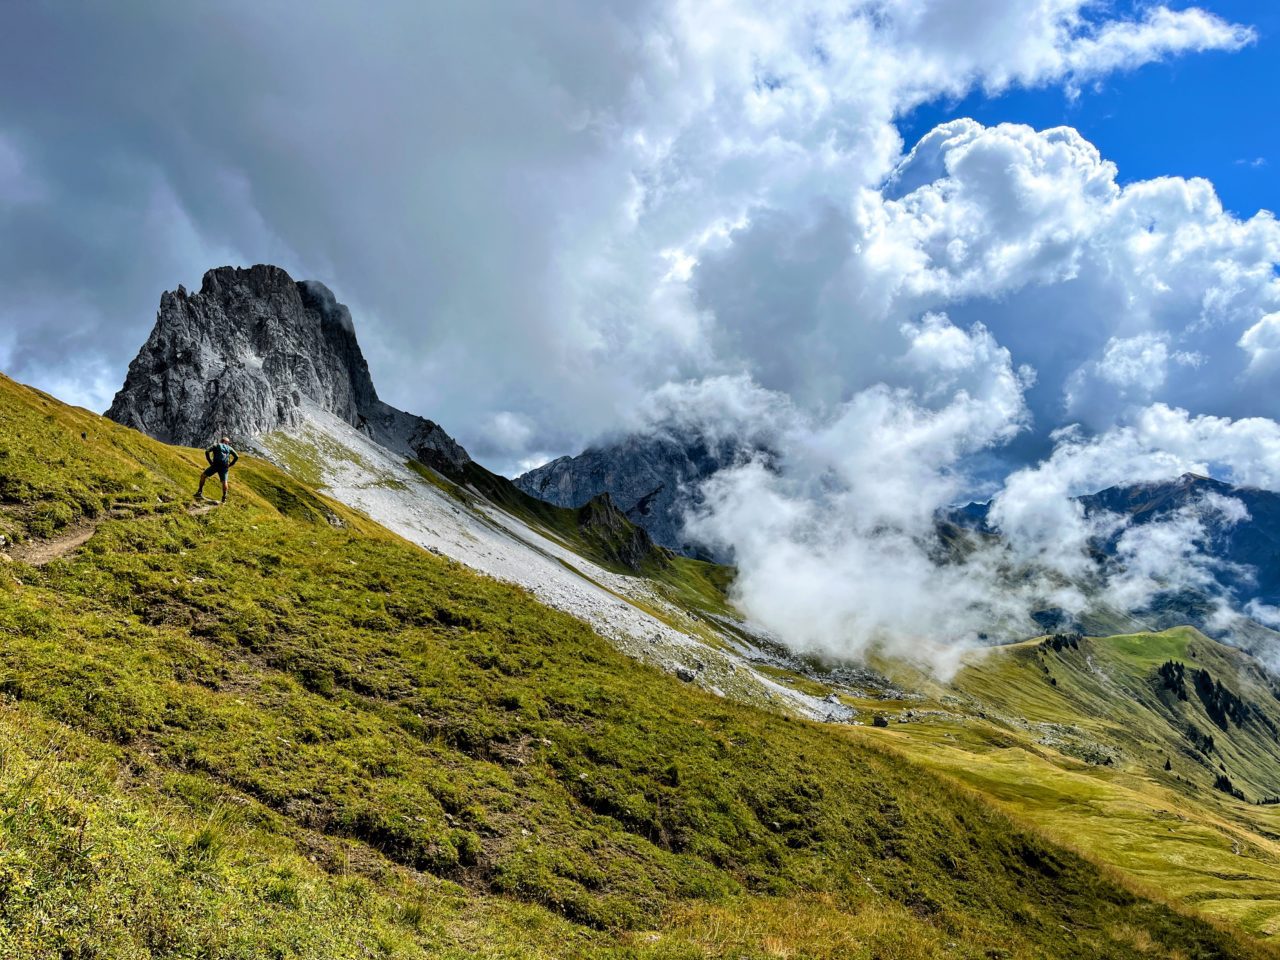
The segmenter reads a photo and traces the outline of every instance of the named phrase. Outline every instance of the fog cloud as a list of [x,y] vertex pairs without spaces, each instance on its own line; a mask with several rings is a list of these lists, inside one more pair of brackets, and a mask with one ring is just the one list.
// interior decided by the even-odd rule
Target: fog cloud
[[[977,302],[1093,273],[1090,243],[1129,206],[1145,230],[1155,208],[1197,223],[1176,289],[1201,287],[1215,264],[1269,256],[1214,205],[1207,184],[1118,189],[1111,166],[1070,132],[947,125],[904,157],[895,119],[928,99],[1057,83],[1074,90],[1112,72],[1202,50],[1232,50],[1254,41],[1253,31],[1199,10],[1152,7],[1128,18],[1083,0],[984,3],[684,2],[510,4],[309,4],[304,18],[285,5],[231,1],[209,8],[129,2],[105,6],[11,5],[0,51],[0,367],[102,409],[151,323],[161,290],[196,283],[210,265],[270,261],[327,284],[351,307],[381,390],[390,400],[441,421],[483,460],[508,471],[536,456],[568,452],[625,423],[662,383],[744,373],[805,405],[839,403],[880,379],[875,364],[902,353],[901,325],[946,308],[966,327],[980,321],[1038,371],[1048,397],[1068,375],[1008,336],[1024,305],[985,314]],[[1150,320],[1141,305],[1083,340],[1135,335]],[[1243,276],[1237,336],[1258,321],[1256,283]],[[1088,311],[1133,292],[1097,278]],[[1201,252],[1212,229],[1236,234]],[[1151,249],[1151,264],[1171,263],[1168,249]],[[1125,266],[1121,286],[1147,282]]]
[[[939,314],[905,330],[910,346],[903,359],[918,382],[915,387],[869,386],[826,416],[796,419],[775,441],[777,463],[754,462],[716,474],[703,488],[705,502],[689,524],[693,535],[732,552],[739,569],[736,596],[747,615],[798,647],[841,656],[859,656],[874,646],[952,668],[960,651],[977,641],[979,634],[1015,614],[1017,605],[990,588],[1002,560],[992,551],[974,550],[963,563],[950,561],[935,524],[937,512],[957,499],[967,481],[960,469],[965,458],[1007,441],[1027,424],[1023,396],[1028,373],[1014,369],[1010,356],[980,324],[963,331]],[[752,403],[766,401],[770,394],[757,388]]]
[[[703,486],[705,501],[688,522],[691,533],[733,553],[740,570],[735,597],[748,615],[795,646],[835,657],[859,658],[874,650],[914,660],[946,677],[965,652],[990,639],[1012,639],[1038,632],[1032,613],[1053,609],[1071,618],[1089,613],[1141,611],[1162,595],[1194,590],[1213,606],[1211,624],[1229,635],[1243,614],[1268,625],[1278,622],[1274,609],[1258,602],[1237,610],[1221,586],[1224,574],[1238,582],[1252,575],[1205,552],[1212,534],[1250,519],[1242,501],[1210,492],[1165,516],[1139,524],[1126,515],[1086,509],[1077,497],[1112,485],[1170,481],[1188,472],[1213,474],[1246,485],[1280,491],[1280,427],[1272,420],[1205,417],[1157,404],[1100,436],[1062,430],[1049,458],[1010,474],[994,494],[987,517],[992,533],[977,533],[940,522],[974,485],[974,459],[1027,429],[1027,370],[1014,371],[1009,354],[979,325],[964,332],[940,314],[909,330],[910,345],[904,357],[920,378],[915,388],[875,385],[823,418],[797,418],[787,398],[739,382],[758,404],[773,399],[792,414],[773,442],[782,455],[719,473]],[[1100,558],[1097,546],[1111,542],[1111,556]]]
[[[1280,482],[1280,309],[1280,228],[1271,214],[1226,212],[1208,181],[1170,177],[1131,182],[1076,130],[954,120],[904,145],[899,118],[927,101],[1052,84],[1083,98],[1094,81],[1154,61],[1255,43],[1255,32],[1194,7],[1143,6],[1130,14],[1084,0],[714,2],[388,3],[369,9],[324,2],[305,8],[231,0],[218,4],[10,5],[0,53],[0,368],[76,402],[103,409],[150,326],[161,290],[195,284],[208,266],[268,261],[327,284],[350,306],[382,395],[445,424],[483,462],[509,472],[624,430],[695,427],[706,435],[768,448],[771,462],[747,464],[712,481],[698,532],[736,550],[743,606],[806,646],[842,653],[889,641],[901,652],[935,646],[942,664],[993,624],[1012,623],[1034,602],[1080,607],[1079,579],[1094,576],[1084,545],[1099,530],[1070,497],[1112,483],[1164,479],[1191,468],[1273,488]],[[1197,564],[1175,544],[1195,541],[1195,516],[1122,539],[1129,573],[1103,572],[1128,597],[1173,574],[1142,559],[1158,549]],[[992,494],[1001,544],[940,542],[934,512],[973,493]]]

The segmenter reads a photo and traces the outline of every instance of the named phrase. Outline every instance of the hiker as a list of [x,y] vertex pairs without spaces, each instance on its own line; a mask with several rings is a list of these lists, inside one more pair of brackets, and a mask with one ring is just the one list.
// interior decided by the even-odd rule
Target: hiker
[[219,477],[222,489],[222,503],[226,503],[228,484],[228,476],[230,468],[238,461],[238,454],[230,445],[229,437],[223,435],[219,443],[206,449],[205,455],[209,465],[202,475],[196,496],[197,500],[203,497],[204,482],[215,474]]

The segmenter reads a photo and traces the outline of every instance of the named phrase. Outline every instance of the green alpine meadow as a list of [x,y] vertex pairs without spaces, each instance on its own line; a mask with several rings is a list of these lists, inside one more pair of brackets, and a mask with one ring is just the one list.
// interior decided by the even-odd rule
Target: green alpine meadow
[[382,0],[61,3],[0,2],[0,960],[1280,960],[1280,177],[1280,4],[1243,0]]
[[[0,457],[6,560],[0,580],[0,942],[11,957],[705,957],[1267,957],[1274,951],[1160,882],[1176,865],[1139,876],[1044,813],[1041,796],[1001,804],[1023,779],[974,760],[947,774],[948,759],[913,763],[914,743],[865,736],[718,698],[620,654],[582,622],[543,606],[527,593],[419,549],[265,462],[245,457],[226,506],[190,505],[189,489],[202,459],[5,379],[0,394]],[[982,726],[967,749],[986,760],[992,737]],[[1182,637],[1166,652],[1186,654]]]

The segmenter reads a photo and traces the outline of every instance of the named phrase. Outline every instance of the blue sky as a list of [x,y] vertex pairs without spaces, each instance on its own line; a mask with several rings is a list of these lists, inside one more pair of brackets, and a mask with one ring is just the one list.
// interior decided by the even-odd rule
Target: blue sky
[[1213,51],[1149,64],[1132,72],[1111,74],[1072,97],[1057,83],[1029,90],[1018,88],[992,99],[979,90],[959,101],[936,101],[917,109],[901,119],[900,130],[908,145],[938,123],[958,117],[972,117],[986,124],[1017,121],[1038,128],[1072,125],[1118,166],[1121,183],[1166,175],[1206,177],[1213,182],[1226,208],[1245,218],[1260,209],[1280,211],[1280,3],[1251,0],[1212,0],[1195,4],[1228,20],[1253,26],[1259,36],[1255,44],[1233,52]]

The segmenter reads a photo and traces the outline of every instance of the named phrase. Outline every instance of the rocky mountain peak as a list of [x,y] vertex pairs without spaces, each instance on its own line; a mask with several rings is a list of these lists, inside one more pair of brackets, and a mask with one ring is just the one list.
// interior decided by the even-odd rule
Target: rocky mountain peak
[[190,293],[181,286],[162,295],[154,329],[134,361],[106,416],[166,442],[202,447],[224,433],[240,444],[273,431],[297,427],[312,410],[338,417],[391,448],[417,457],[419,450],[430,451],[433,466],[461,468],[470,458],[437,424],[389,406],[378,398],[348,310],[325,285],[315,281],[295,281],[280,267],[260,264],[247,268],[221,267],[205,272],[199,293]]
[[698,485],[716,472],[760,451],[757,447],[725,440],[714,441],[698,433],[666,429],[643,435],[632,435],[607,444],[592,447],[577,456],[559,458],[517,477],[514,483],[528,494],[559,506],[579,508],[601,494],[610,494],[612,506],[622,512],[629,521],[646,530],[656,543],[671,550],[706,559],[721,559],[688,537],[683,526],[686,512],[699,501]]

